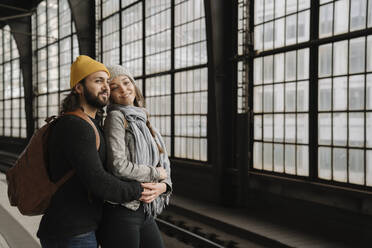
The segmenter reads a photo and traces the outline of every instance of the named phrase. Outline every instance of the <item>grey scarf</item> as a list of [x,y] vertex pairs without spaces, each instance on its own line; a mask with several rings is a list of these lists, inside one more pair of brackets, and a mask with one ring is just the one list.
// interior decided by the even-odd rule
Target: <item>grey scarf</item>
[[[170,166],[160,154],[157,145],[158,143],[165,152],[166,147],[159,133],[154,130],[156,134],[155,140],[146,124],[147,120],[147,116],[145,111],[143,108],[127,105],[127,106],[116,104],[111,104],[108,108],[108,112],[114,110],[118,110],[122,112],[124,116],[128,123],[129,128],[131,129],[134,135],[135,143],[135,147],[136,153],[134,157],[135,163],[149,165],[153,166],[157,166],[158,164],[168,170]],[[169,196],[160,195],[152,202],[148,204],[144,202],[144,209],[146,213],[156,217],[156,215],[161,213],[165,205],[169,203]]]

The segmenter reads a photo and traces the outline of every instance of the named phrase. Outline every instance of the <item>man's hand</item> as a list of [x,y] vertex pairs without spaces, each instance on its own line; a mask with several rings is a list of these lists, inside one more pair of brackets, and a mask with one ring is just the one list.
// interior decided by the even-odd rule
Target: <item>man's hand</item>
[[141,185],[144,189],[141,196],[139,200],[145,202],[145,203],[149,203],[153,201],[161,194],[165,192],[167,188],[165,183],[141,183]]

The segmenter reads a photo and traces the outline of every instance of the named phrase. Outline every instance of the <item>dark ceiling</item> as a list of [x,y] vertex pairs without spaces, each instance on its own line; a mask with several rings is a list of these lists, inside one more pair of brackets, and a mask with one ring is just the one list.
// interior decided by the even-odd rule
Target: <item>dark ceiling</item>
[[43,1],[41,0],[0,0],[0,28],[7,24],[7,21],[15,20],[16,19],[24,16],[31,15],[33,10],[35,9],[39,2]]

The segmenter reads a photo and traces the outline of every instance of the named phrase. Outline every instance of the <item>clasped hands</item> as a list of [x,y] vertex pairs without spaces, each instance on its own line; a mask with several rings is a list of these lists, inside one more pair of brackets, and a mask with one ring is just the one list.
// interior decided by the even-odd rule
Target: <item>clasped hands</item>
[[165,183],[161,182],[159,183],[141,183],[141,185],[144,189],[139,200],[145,202],[145,203],[149,203],[153,201],[161,194],[165,192],[167,188]]

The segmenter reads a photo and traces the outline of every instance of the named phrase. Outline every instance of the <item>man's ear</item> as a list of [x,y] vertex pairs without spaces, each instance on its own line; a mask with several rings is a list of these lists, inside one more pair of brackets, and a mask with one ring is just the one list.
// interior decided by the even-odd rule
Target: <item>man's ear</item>
[[82,95],[83,93],[83,85],[80,83],[79,83],[75,85],[74,88],[76,92],[78,95]]

